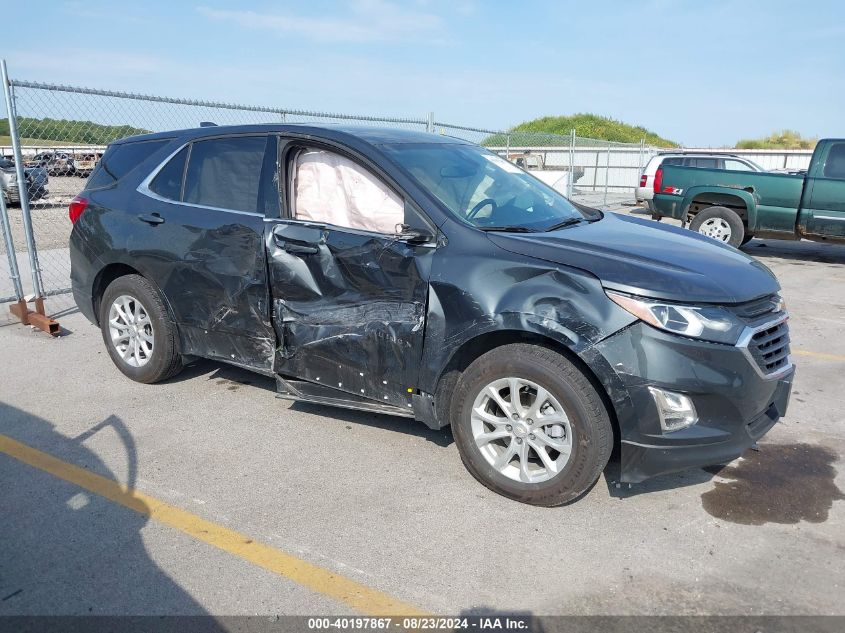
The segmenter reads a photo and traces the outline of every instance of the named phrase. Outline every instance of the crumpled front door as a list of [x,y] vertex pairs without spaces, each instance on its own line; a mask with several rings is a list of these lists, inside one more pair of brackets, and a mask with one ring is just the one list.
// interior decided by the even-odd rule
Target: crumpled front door
[[265,234],[273,308],[273,321],[279,341],[276,357],[276,370],[280,375],[317,383],[381,403],[408,408],[417,382],[425,325],[426,303],[432,246],[405,243],[396,236],[332,227],[317,223],[292,220],[269,222]]

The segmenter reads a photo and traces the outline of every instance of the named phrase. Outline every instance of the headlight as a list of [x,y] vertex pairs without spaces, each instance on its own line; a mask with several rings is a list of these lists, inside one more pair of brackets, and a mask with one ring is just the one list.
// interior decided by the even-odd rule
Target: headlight
[[606,295],[618,305],[641,320],[657,328],[683,336],[732,345],[736,343],[745,327],[743,323],[727,310],[716,306],[701,306],[685,305],[635,297],[607,290]]

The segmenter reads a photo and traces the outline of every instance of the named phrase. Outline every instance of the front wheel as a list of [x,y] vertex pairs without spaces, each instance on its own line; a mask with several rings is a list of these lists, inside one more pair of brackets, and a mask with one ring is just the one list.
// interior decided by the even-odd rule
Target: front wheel
[[146,279],[138,275],[127,275],[116,279],[108,286],[101,299],[99,316],[102,335],[110,357],[119,370],[133,380],[143,383],[155,383],[173,376],[180,371],[182,367],[177,330],[157,289]]
[[745,228],[741,218],[736,212],[728,208],[719,206],[713,206],[704,209],[696,214],[689,226],[691,230],[738,248],[742,243],[745,236]]
[[454,437],[463,462],[471,474],[487,488],[512,499],[537,506],[558,506],[577,499],[596,482],[611,454],[613,433],[607,409],[595,388],[579,368],[561,355],[542,347],[525,344],[511,344],[494,349],[475,360],[462,375],[454,392],[451,409],[451,423]]

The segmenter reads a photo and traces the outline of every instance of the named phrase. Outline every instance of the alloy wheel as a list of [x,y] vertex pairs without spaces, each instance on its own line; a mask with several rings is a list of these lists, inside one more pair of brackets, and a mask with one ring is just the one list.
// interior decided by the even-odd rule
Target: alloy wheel
[[481,390],[473,404],[471,416],[471,429],[477,447],[487,462],[501,474],[515,481],[526,483],[538,483],[552,479],[562,471],[569,460],[572,449],[572,428],[568,417],[558,400],[542,386],[532,381],[517,377],[508,377],[493,381]]
[[110,308],[108,326],[112,343],[122,360],[132,367],[143,367],[151,358],[153,353],[154,339],[154,333],[149,314],[146,309],[136,298],[129,295],[121,295],[115,299]]

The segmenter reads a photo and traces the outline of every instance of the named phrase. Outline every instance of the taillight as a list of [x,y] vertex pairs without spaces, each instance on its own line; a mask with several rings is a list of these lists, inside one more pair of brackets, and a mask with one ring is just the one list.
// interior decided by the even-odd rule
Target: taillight
[[88,206],[88,201],[85,197],[77,196],[69,203],[69,213],[68,211],[69,218],[72,224],[75,224],[79,218]]
[[647,174],[642,174],[640,180],[640,184],[638,185],[642,188],[643,188],[647,186]]
[[653,193],[657,194],[661,193],[662,187],[663,172],[663,168],[659,167],[656,172],[654,177],[653,186]]

